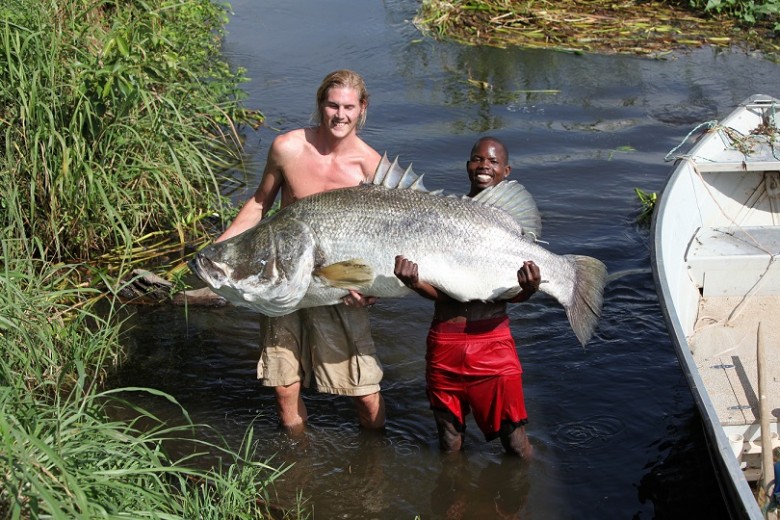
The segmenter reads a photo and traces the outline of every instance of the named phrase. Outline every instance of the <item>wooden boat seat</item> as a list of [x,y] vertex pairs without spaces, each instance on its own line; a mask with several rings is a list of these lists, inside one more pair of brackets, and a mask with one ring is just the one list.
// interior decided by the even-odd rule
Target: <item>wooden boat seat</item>
[[700,228],[689,245],[686,259],[690,276],[705,296],[718,296],[741,295],[754,287],[755,294],[773,295],[780,294],[780,261],[777,261],[780,254],[780,226],[754,226],[750,227],[734,227]]
[[702,173],[728,172],[749,171],[777,171],[777,161],[772,158],[763,161],[753,155],[749,160],[745,160],[744,156],[740,152],[736,152],[744,159],[737,162],[727,162],[723,161],[717,162],[701,162],[697,163],[697,169]]
[[746,426],[743,432],[746,442],[745,453],[760,453],[759,438],[759,399],[757,346],[759,331],[759,323],[764,346],[764,356],[762,362],[769,377],[766,383],[766,396],[770,410],[774,445],[780,448],[780,437],[776,436],[780,414],[780,328],[776,327],[776,309],[780,308],[780,296],[733,296],[703,298],[700,302],[694,333],[688,338],[694,360],[720,424],[729,427]]
[[[726,356],[719,358],[703,360],[698,366],[702,379],[708,389],[712,404],[718,416],[719,422],[724,426],[746,426],[745,439],[756,444],[752,451],[760,451],[759,405],[756,373],[757,364],[755,354],[753,357],[743,356]],[[776,391],[780,390],[780,383],[773,379],[769,384],[769,394],[771,415],[769,421],[773,424],[772,431],[777,430],[778,399]],[[778,361],[774,358],[768,358],[769,369],[775,373],[778,369]],[[780,441],[776,434],[773,439],[774,447],[780,447]]]

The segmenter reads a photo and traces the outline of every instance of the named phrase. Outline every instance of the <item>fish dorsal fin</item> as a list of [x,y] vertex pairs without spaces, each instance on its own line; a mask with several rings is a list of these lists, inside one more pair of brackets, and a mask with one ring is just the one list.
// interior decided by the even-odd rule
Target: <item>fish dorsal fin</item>
[[373,184],[395,189],[411,189],[419,191],[428,191],[423,184],[423,175],[416,175],[412,169],[411,165],[405,170],[398,165],[398,157],[391,164],[385,152],[374,175]]
[[[508,212],[522,227],[524,234],[537,241],[541,236],[541,218],[535,202],[529,192],[524,186],[514,181],[503,181],[497,185],[486,189],[473,198],[463,196],[462,198],[471,200],[487,206],[496,207]],[[432,195],[442,195],[443,189],[431,192],[425,187],[422,180],[424,176],[415,174],[410,164],[405,170],[398,165],[398,157],[391,164],[385,152],[374,174],[373,184],[393,189],[411,189],[430,193]]]
[[334,287],[348,289],[365,289],[371,286],[374,279],[373,271],[370,265],[362,259],[351,259],[327,265],[315,270],[313,274],[321,279],[329,286]]
[[470,199],[481,204],[502,209],[510,214],[522,227],[524,234],[537,240],[541,237],[541,218],[536,203],[527,189],[516,181],[503,181],[496,185],[486,189]]

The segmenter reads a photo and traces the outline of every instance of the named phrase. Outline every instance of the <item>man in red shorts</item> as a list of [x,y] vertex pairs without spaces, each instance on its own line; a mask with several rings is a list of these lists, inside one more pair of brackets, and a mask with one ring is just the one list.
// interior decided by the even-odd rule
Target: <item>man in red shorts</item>
[[[470,301],[465,303],[454,300],[434,287],[418,279],[417,264],[402,256],[396,256],[395,275],[407,286],[422,296],[435,301],[434,314],[427,340],[426,367],[427,392],[436,423],[441,450],[457,451],[462,448],[465,429],[465,417],[470,411],[488,441],[499,437],[507,452],[529,459],[532,451],[525,430],[527,419],[522,386],[522,370],[510,329],[506,308],[507,301],[495,302]],[[482,137],[474,145],[466,165],[471,184],[470,197],[504,180],[510,172],[508,152],[501,141],[493,137]],[[517,272],[518,283],[522,290],[511,302],[525,301],[538,289],[541,279],[539,266],[527,260]]]

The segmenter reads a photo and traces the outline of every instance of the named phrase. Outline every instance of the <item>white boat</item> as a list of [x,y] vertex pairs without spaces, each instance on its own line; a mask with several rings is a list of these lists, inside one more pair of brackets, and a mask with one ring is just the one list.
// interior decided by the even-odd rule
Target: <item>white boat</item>
[[[716,473],[733,518],[763,519],[764,492],[772,492],[774,481],[771,454],[778,446],[778,420],[780,413],[780,261],[776,261],[780,250],[780,100],[764,95],[755,95],[742,102],[730,115],[710,127],[686,155],[679,156],[656,205],[653,222],[653,271],[666,325],[699,410]],[[769,468],[765,477],[762,472],[762,462]]]

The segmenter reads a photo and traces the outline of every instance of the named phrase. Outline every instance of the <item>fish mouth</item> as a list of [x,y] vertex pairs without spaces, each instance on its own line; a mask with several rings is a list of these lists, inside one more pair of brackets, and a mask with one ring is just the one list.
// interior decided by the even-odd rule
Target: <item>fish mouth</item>
[[223,279],[225,275],[224,271],[208,258],[198,253],[193,259],[188,262],[188,267],[198,278],[210,285],[212,280],[217,279]]

